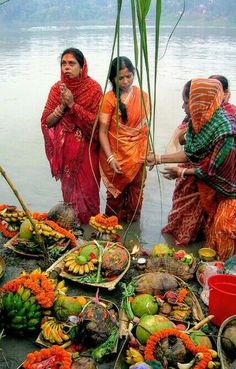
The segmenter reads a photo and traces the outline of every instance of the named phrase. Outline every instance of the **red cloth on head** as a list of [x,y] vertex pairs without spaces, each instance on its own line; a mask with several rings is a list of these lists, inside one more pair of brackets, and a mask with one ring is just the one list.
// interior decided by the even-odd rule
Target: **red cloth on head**
[[[88,76],[87,62],[84,58],[84,64],[81,75],[77,78],[69,78],[61,72],[61,80],[52,86],[41,118],[42,130],[44,137],[46,154],[50,164],[52,175],[57,179],[61,179],[64,200],[72,205],[76,211],[79,221],[87,223],[90,216],[99,212],[99,188],[100,178],[98,162],[98,137],[97,130],[95,130],[91,144],[90,140],[94,127],[102,94],[101,88],[99,84]],[[48,128],[46,121],[47,118],[61,102],[61,92],[60,87],[61,83],[65,83],[68,89],[72,92],[74,99],[74,104],[71,109],[67,108],[64,115],[54,127]]]

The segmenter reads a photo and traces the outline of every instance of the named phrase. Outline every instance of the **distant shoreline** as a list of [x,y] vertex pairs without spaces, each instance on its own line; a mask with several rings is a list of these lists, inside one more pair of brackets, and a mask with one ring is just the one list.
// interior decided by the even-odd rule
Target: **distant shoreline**
[[[12,20],[12,21],[1,19],[0,30],[4,30],[13,31],[12,27],[18,28],[49,27],[59,27],[63,28],[74,27],[83,28],[92,27],[90,28],[96,27],[100,28],[109,27],[115,27],[115,19],[113,16],[108,22],[106,18],[102,18],[97,20],[96,24],[94,24],[94,20],[80,20],[79,22],[74,20],[63,20],[63,24],[60,19],[55,22],[55,19],[44,21],[46,20],[32,20],[28,22],[16,21]],[[178,28],[236,28],[236,20],[223,17],[208,18],[203,16],[198,17],[190,15],[184,15],[178,24]],[[177,17],[161,17],[161,28],[173,28],[176,23],[178,19]],[[130,18],[122,20],[121,27],[127,28],[132,27]],[[154,18],[152,15],[152,18],[147,18],[147,27],[155,27]],[[11,29],[8,27],[11,26]]]

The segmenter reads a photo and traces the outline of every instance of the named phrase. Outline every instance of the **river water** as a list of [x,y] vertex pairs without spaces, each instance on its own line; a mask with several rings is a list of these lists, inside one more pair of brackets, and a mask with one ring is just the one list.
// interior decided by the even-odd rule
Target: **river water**
[[[69,28],[42,27],[0,31],[0,87],[1,95],[0,124],[0,164],[5,170],[31,211],[47,211],[54,205],[62,200],[60,186],[51,176],[44,150],[44,145],[40,127],[40,118],[51,85],[58,80],[60,75],[59,60],[60,53],[66,48],[73,46],[81,49],[87,58],[90,75],[104,87],[110,58],[113,39],[114,27],[103,26]],[[158,62],[157,97],[157,110],[155,122],[155,146],[157,151],[162,153],[174,129],[180,122],[183,117],[181,93],[184,83],[194,77],[207,77],[212,74],[222,74],[229,78],[232,92],[232,102],[236,102],[236,78],[235,71],[236,49],[235,29],[178,27],[172,38],[164,58]],[[145,189],[144,203],[140,225],[134,227],[131,233],[140,229],[142,238],[149,246],[161,240],[160,229],[164,225],[171,206],[171,199],[174,183],[163,179],[158,180],[157,172],[154,170],[148,173]],[[134,59],[132,31],[130,27],[121,27],[120,53]],[[13,204],[18,205],[16,198],[2,177],[0,177],[0,203]],[[153,81],[155,28],[149,27],[148,32],[148,42],[151,79]],[[171,28],[161,28],[159,56],[162,56]],[[101,194],[101,208],[104,209],[105,193],[102,185]]]

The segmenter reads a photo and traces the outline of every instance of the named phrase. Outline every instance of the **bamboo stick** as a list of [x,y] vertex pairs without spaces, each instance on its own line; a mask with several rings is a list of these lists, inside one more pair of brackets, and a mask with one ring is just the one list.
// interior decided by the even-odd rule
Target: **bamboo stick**
[[0,172],[10,187],[21,205],[35,232],[36,239],[42,251],[44,258],[45,266],[47,267],[49,264],[49,256],[44,242],[37,229],[34,221],[32,217],[23,200],[19,194],[17,190],[14,186],[12,182],[2,167],[0,165]]

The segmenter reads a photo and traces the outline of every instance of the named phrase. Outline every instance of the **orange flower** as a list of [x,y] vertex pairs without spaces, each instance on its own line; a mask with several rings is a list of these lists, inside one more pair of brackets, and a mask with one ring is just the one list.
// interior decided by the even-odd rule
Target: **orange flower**
[[54,286],[52,282],[43,274],[39,273],[35,273],[31,274],[27,274],[14,279],[8,282],[2,287],[5,292],[13,291],[11,292],[16,293],[19,286],[22,285],[26,288],[30,289],[32,294],[34,295],[36,300],[41,307],[45,308],[49,308],[52,306],[55,299],[55,295]]
[[202,359],[194,366],[194,369],[205,369],[210,361],[212,360],[212,356],[210,351],[209,351],[207,347],[203,346],[195,346],[187,334],[176,329],[164,329],[162,330],[157,332],[151,335],[148,340],[146,345],[144,355],[145,353],[145,361],[149,360],[153,361],[157,361],[154,354],[157,343],[162,339],[167,337],[171,335],[177,337],[181,339],[185,347],[194,355],[198,353],[202,353],[203,355]]
[[118,225],[118,218],[115,216],[113,216],[107,217],[103,214],[100,213],[95,216],[95,221],[101,225],[107,227],[114,227]]
[[70,239],[72,247],[76,246],[76,237],[71,233],[65,229],[61,227],[56,223],[52,221],[48,220],[45,220],[44,223],[48,225],[56,231],[62,234],[67,238]]
[[23,364],[23,368],[26,369],[32,369],[36,366],[34,364],[40,363],[44,360],[54,357],[56,362],[60,364],[59,369],[71,369],[72,359],[69,353],[64,349],[58,346],[55,345],[51,347],[46,349],[45,348],[39,351],[36,351],[27,355],[26,359]]
[[[0,219],[0,231],[5,237],[10,238],[14,237],[18,232],[19,231],[10,231],[6,228],[8,227],[2,223]],[[0,210],[1,212],[1,208]]]
[[179,292],[177,299],[176,303],[177,302],[178,303],[182,303],[184,300],[188,292],[188,290],[184,288],[182,288]]
[[47,219],[47,215],[49,214],[45,213],[41,213],[35,212],[31,214],[33,218],[34,219],[40,221]]

